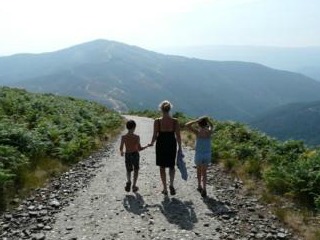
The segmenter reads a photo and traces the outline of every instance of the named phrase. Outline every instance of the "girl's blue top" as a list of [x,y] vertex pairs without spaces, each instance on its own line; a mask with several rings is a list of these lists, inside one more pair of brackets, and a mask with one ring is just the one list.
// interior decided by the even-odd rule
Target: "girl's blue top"
[[197,137],[196,141],[195,154],[195,159],[211,159],[211,139],[210,137],[206,138],[203,138]]

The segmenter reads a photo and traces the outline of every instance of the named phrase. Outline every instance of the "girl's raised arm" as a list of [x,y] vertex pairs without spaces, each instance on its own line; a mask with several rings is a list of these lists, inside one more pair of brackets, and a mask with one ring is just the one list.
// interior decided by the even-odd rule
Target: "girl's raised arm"
[[198,133],[198,131],[193,125],[198,122],[198,118],[197,120],[193,120],[186,123],[185,125],[188,129],[189,130],[196,134]]

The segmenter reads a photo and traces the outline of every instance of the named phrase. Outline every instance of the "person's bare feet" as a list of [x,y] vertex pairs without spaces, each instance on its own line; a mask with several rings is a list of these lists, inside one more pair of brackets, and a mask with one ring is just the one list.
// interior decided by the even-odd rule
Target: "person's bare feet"
[[133,192],[136,192],[140,189],[136,186],[133,186],[132,189]]
[[125,191],[129,192],[131,187],[131,182],[127,182],[125,187]]
[[175,195],[176,193],[176,191],[174,187],[173,186],[169,186],[170,192],[171,195]]

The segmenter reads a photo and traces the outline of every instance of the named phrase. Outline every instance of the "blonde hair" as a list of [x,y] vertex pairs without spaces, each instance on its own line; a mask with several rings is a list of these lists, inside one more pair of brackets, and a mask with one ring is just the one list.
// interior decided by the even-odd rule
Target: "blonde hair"
[[166,100],[162,101],[159,105],[159,109],[163,112],[169,112],[173,106],[172,105],[168,100]]

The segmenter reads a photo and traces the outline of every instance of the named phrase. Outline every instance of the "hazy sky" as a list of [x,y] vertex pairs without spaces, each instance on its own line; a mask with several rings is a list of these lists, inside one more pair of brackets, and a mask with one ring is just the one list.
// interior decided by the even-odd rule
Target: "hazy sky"
[[104,39],[117,41],[153,50],[161,49],[163,47],[199,45],[246,45],[298,47],[303,46],[320,46],[320,0],[0,0],[0,55],[9,55],[17,53],[35,53],[52,51],[89,41],[97,39]]

